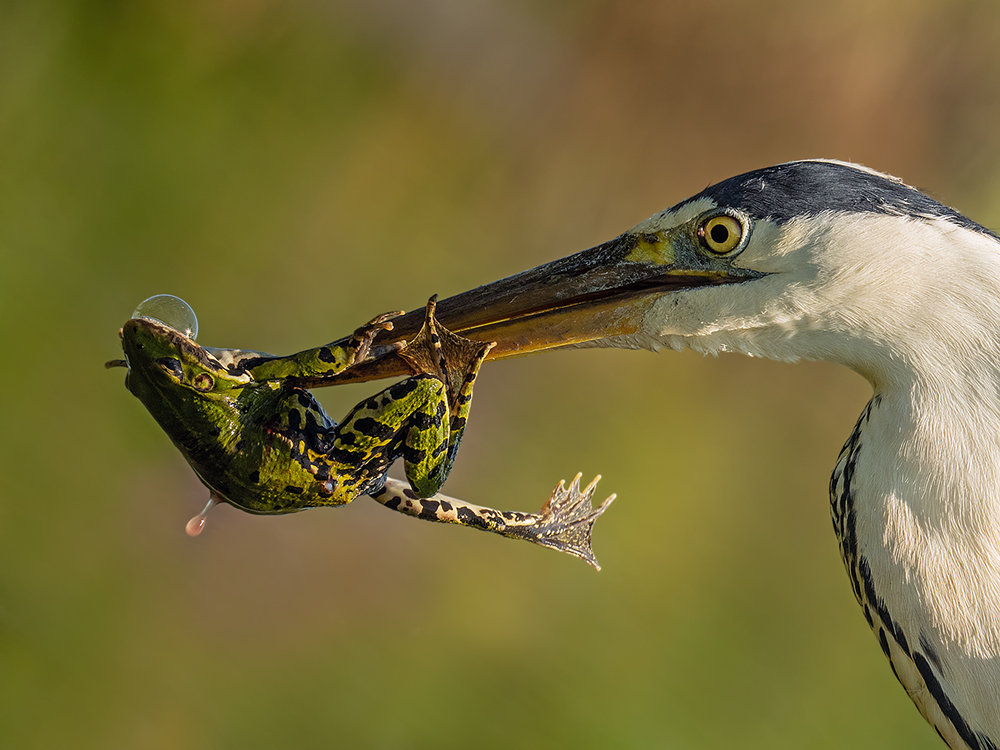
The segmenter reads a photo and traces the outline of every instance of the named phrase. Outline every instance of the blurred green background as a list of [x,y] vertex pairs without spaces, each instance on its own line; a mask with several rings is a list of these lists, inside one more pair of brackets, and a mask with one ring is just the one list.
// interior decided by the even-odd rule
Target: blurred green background
[[[474,0],[149,0],[74,2],[3,0],[0,7],[0,304],[4,329],[0,482],[0,746],[7,748],[796,748],[941,747],[892,676],[851,595],[827,516],[827,482],[834,460],[869,392],[861,378],[834,366],[621,351],[572,351],[488,365],[481,376],[469,431],[447,493],[491,506],[535,511],[561,476],[604,474],[599,493],[620,495],[595,532],[600,574],[569,557],[468,530],[416,522],[361,499],[347,508],[266,519],[218,508],[198,540],[182,530],[207,494],[107,360],[120,355],[116,331],[142,298],[168,291],[188,300],[201,318],[201,343],[287,352],[330,341],[382,310],[420,307],[431,293],[448,295],[599,243],[718,179],[771,163],[816,156],[855,160],[900,176],[990,227],[1000,225],[1000,4],[983,2],[655,2]],[[321,394],[335,417],[374,390],[371,383]]]

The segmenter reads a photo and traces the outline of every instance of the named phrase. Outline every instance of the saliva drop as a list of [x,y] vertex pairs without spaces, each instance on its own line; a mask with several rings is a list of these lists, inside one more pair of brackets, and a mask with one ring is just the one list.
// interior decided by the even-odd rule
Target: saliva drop
[[200,513],[189,520],[186,525],[185,530],[188,535],[192,537],[198,536],[204,529],[207,519],[207,514],[219,502],[213,493],[204,509]]

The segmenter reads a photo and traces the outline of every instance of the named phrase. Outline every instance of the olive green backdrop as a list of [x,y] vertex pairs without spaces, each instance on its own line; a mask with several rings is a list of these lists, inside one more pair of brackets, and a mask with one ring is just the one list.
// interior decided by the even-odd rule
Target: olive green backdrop
[[[201,318],[201,343],[286,353],[330,341],[383,310],[420,307],[431,293],[448,295],[599,243],[718,179],[775,162],[817,156],[855,160],[900,176],[989,226],[1000,226],[1000,5],[983,2],[655,2],[154,0],[66,2],[0,1],[0,405],[0,746],[14,748],[823,748],[940,747],[896,683],[852,598],[827,516],[827,477],[869,389],[859,377],[833,366],[620,351],[571,351],[488,365],[480,378],[470,427],[447,493],[497,507],[535,511],[559,478],[603,473],[600,490],[620,497],[596,528],[595,548],[605,570],[522,543],[404,518],[363,498],[345,508],[269,519],[218,508],[200,539],[186,538],[183,524],[203,506],[207,494],[107,360],[120,355],[116,331],[141,299],[165,291],[186,298]],[[326,391],[323,402],[338,417],[377,385]]]

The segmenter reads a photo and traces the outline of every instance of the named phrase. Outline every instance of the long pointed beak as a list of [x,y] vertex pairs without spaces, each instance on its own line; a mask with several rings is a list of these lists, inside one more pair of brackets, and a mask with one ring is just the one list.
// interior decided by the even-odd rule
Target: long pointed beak
[[[729,268],[722,270],[709,264],[678,263],[677,250],[669,240],[659,234],[639,235],[629,232],[607,243],[437,302],[437,318],[445,327],[470,339],[497,343],[487,358],[498,359],[637,333],[650,304],[663,294],[687,288],[745,281],[753,272]],[[391,344],[414,337],[423,321],[424,310],[418,309],[393,320],[394,330],[378,335],[372,358],[348,370],[332,383],[355,382],[412,374],[406,363],[391,350]]]

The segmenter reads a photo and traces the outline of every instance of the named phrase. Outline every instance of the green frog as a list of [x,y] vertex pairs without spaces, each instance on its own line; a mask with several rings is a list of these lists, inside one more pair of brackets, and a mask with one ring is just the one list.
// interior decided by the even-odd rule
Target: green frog
[[[107,367],[127,366],[126,386],[148,409],[210,491],[209,505],[188,524],[188,533],[195,536],[203,528],[207,511],[220,501],[254,514],[285,514],[321,506],[343,506],[361,495],[370,496],[388,508],[426,520],[459,524],[533,542],[577,556],[599,569],[590,545],[591,527],[614,498],[614,494],[596,509],[591,502],[599,477],[580,491],[579,474],[567,489],[562,481],[538,514],[494,510],[437,494],[452,468],[468,417],[476,375],[491,346],[452,334],[435,320],[435,297],[428,302],[422,329],[412,340],[395,345],[396,353],[408,363],[413,374],[356,405],[341,423],[333,422],[307,388],[335,384],[337,376],[369,358],[375,335],[391,328],[398,313],[381,314],[356,330],[351,338],[284,357],[251,350],[208,348],[195,343],[197,323],[192,310],[180,299],[163,295],[176,310],[188,313],[195,325],[164,322],[142,311],[164,299],[147,300],[119,332],[126,359],[107,362]],[[407,483],[386,477],[390,465],[402,457]]]

